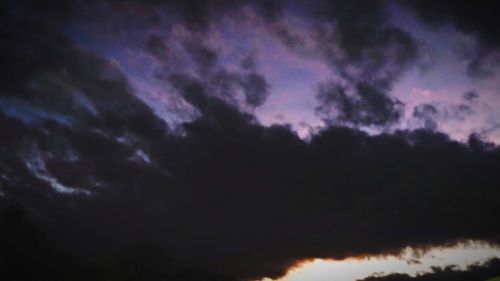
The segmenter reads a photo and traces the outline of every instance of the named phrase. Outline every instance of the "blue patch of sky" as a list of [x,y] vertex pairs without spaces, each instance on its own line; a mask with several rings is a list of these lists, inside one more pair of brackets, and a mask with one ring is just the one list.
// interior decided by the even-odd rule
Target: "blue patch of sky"
[[50,111],[45,109],[30,105],[24,102],[11,98],[0,97],[0,108],[7,116],[20,119],[27,123],[32,123],[41,121],[49,119],[56,121],[67,126],[71,126],[75,120],[68,116],[55,112]]

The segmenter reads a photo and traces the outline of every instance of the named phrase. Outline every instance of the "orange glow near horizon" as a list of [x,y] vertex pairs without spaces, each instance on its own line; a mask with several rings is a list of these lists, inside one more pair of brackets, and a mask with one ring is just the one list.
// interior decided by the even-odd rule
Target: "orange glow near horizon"
[[286,275],[278,279],[264,278],[258,281],[354,281],[363,279],[370,276],[377,275],[383,276],[393,273],[399,273],[408,274],[412,276],[431,271],[431,267],[443,267],[451,265],[455,265],[464,270],[470,264],[482,263],[494,257],[500,258],[500,246],[486,243],[479,241],[465,241],[452,246],[431,247],[425,251],[408,247],[403,250],[399,255],[372,256],[368,256],[360,258],[349,258],[341,260],[327,259],[315,259],[298,262],[297,265],[289,269]]

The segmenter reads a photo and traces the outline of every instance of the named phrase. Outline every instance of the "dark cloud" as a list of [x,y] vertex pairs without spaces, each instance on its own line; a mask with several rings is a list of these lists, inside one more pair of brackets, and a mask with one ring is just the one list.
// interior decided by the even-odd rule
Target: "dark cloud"
[[262,105],[266,100],[269,94],[270,86],[264,77],[256,73],[250,73],[243,78],[241,82],[242,86],[244,90],[245,98],[246,103],[254,107]]
[[107,280],[116,278],[120,280],[182,280],[203,281],[207,280],[228,281],[235,281],[235,278],[215,273],[205,268],[194,267],[182,265],[168,256],[162,248],[149,242],[139,242],[120,251],[110,260],[89,263],[56,248],[47,240],[45,235],[30,218],[26,209],[14,205],[4,206],[0,199],[0,245],[2,250],[0,254],[0,270],[3,280],[31,280],[35,279],[48,280]]
[[[152,280],[154,273],[166,270],[176,276],[160,275],[166,280],[226,280],[224,276],[191,269],[177,271],[156,261],[174,260],[182,265],[196,265],[243,279],[283,274],[288,266],[297,260],[314,257],[342,258],[351,255],[394,252],[408,245],[436,244],[461,239],[491,239],[500,233],[497,221],[500,149],[473,135],[466,144],[451,140],[447,135],[427,130],[403,131],[372,136],[354,128],[330,125],[312,135],[309,141],[302,140],[287,126],[262,126],[236,102],[238,90],[242,92],[248,106],[260,106],[268,95],[269,85],[253,63],[232,72],[220,66],[217,52],[201,40],[185,49],[199,68],[189,72],[168,73],[162,78],[198,113],[194,119],[183,123],[175,134],[132,90],[126,77],[116,65],[94,53],[81,49],[65,36],[40,22],[9,17],[2,19],[3,41],[0,48],[2,79],[0,90],[2,104],[57,114],[37,115],[29,122],[2,106],[0,113],[0,205],[21,204],[38,227],[46,233],[53,249],[63,249],[86,261],[100,263],[124,252],[120,268],[131,270],[87,277],[75,268],[58,280],[67,280],[73,273],[86,280],[131,279],[141,274],[136,265]],[[331,53],[332,65],[346,67],[341,83],[321,84],[318,96],[326,110],[336,109],[337,118],[348,125],[384,125],[396,122],[401,114],[401,103],[387,94],[398,75],[414,60],[413,42],[405,33],[386,25],[381,4],[375,1],[365,8],[358,1],[340,4],[338,11],[327,5],[325,17],[337,23],[341,29],[352,29],[364,36],[327,34],[342,46],[340,53]],[[205,10],[212,7],[201,2],[186,18],[194,17],[193,26],[206,24]],[[145,45],[152,54],[160,56],[169,45],[153,35]],[[19,251],[23,255],[36,257],[29,264],[40,265],[40,256],[53,258],[34,247],[35,251]],[[334,48],[325,38],[325,55]],[[39,271],[47,277],[55,271]],[[136,244],[148,240],[153,246]],[[62,262],[61,269],[74,268]]]
[[[500,37],[497,32],[495,27],[499,25],[500,21],[496,15],[500,12],[500,4],[496,1],[487,1],[479,3],[471,3],[467,1],[457,1],[447,0],[436,3],[433,1],[411,1],[402,0],[398,2],[414,10],[419,17],[424,21],[432,25],[437,26],[450,23],[460,31],[477,37],[479,41],[475,52],[465,57],[470,61],[466,72],[472,77],[478,78],[491,77],[494,68],[498,67],[499,61],[498,57],[500,49]],[[492,65],[491,61],[495,61]]]
[[284,45],[293,50],[302,50],[304,47],[306,38],[302,38],[301,36],[294,33],[289,27],[284,24],[277,24],[272,31],[273,31],[273,33]]
[[[458,104],[425,103],[415,106],[413,109],[412,117],[417,121],[417,127],[426,129],[431,130],[438,130],[438,124],[445,124],[448,122],[463,122],[469,117],[475,113],[473,109],[467,104],[460,103]],[[464,97],[465,100],[465,94]]]
[[[387,120],[387,125],[393,124],[400,115],[400,106],[394,106],[400,103],[388,95],[394,82],[417,59],[419,50],[415,41],[408,33],[388,23],[387,3],[383,1],[373,1],[368,4],[363,1],[314,1],[310,2],[294,1],[286,4],[295,9],[304,11],[300,16],[311,24],[310,38],[304,38],[290,30],[286,23],[280,21],[285,4],[280,1],[191,1],[187,4],[182,1],[108,1],[113,11],[127,11],[132,8],[141,10],[140,15],[154,13],[158,16],[163,10],[171,19],[181,21],[194,35],[195,40],[186,42],[185,49],[202,72],[213,68],[217,63],[217,52],[205,44],[202,39],[212,24],[244,7],[251,7],[266,23],[268,28],[290,48],[303,53],[306,41],[315,41],[314,53],[321,57],[351,88],[368,87],[373,90],[354,91],[356,96],[364,101],[358,103],[374,109],[364,109],[364,114],[376,114],[355,120],[357,125],[380,126],[383,119]],[[235,75],[225,76],[219,72],[214,83],[222,83],[225,91],[229,88],[235,88],[234,84],[240,84],[243,88],[247,105],[254,107],[264,103],[270,88],[264,77],[258,74],[247,74],[233,82]],[[168,65],[173,63],[167,59],[175,57],[158,36],[151,36],[146,44],[147,49],[155,58]],[[395,112],[380,112],[392,108]],[[123,26],[131,25],[123,20]],[[158,77],[168,77],[159,73]],[[318,107],[327,107],[325,103]],[[376,104],[367,105],[372,102]]]
[[335,50],[332,45],[334,42],[340,49],[340,54],[331,53],[331,59],[336,64],[343,66],[347,64],[356,64],[367,67],[365,76],[377,75],[387,67],[403,67],[408,63],[412,62],[417,56],[417,45],[411,35],[400,29],[388,23],[388,11],[384,1],[372,1],[369,3],[362,1],[318,1],[317,13],[320,17],[334,24],[334,32],[330,33],[326,32],[321,34],[326,35],[324,44],[331,50]]
[[[115,10],[124,10],[139,7],[142,11],[143,9],[168,11],[168,16],[181,23],[191,31],[201,34],[207,33],[213,23],[220,20],[225,16],[235,12],[239,9],[246,6],[252,7],[263,20],[270,22],[274,20],[282,14],[282,5],[280,0],[270,0],[266,1],[260,0],[238,0],[234,1],[226,0],[193,0],[189,1],[175,0],[113,0],[108,1]],[[162,13],[154,13],[153,19],[157,17]]]
[[257,11],[264,19],[272,21],[282,15],[283,9],[284,4],[282,0],[256,0],[254,1],[248,1],[251,3],[255,6]]
[[171,58],[171,52],[167,46],[166,47],[165,43],[159,36],[155,35],[151,35],[148,40],[146,44],[146,48],[154,57],[160,61],[165,63],[169,63],[169,61]]
[[[317,44],[313,53],[318,54],[332,69],[354,93],[359,100],[354,103],[354,111],[358,110],[357,106],[361,106],[360,111],[364,111],[362,118],[355,118],[354,123],[358,125],[379,126],[393,124],[400,116],[400,109],[401,103],[389,96],[393,83],[419,58],[419,51],[418,44],[410,34],[388,22],[389,14],[385,1],[333,1],[315,1],[307,5],[312,14],[315,26],[312,38]],[[304,47],[304,42],[309,38],[303,38],[289,30],[286,26],[282,26],[276,30],[277,37],[293,50],[300,52]],[[339,105],[344,108],[346,104],[330,103],[324,103],[323,94],[318,93],[320,108]],[[333,108],[341,112],[343,108]]]
[[489,48],[478,48],[480,49],[467,52],[467,50],[463,56],[469,63],[466,69],[467,74],[471,77],[477,79],[492,78],[495,74],[495,70],[500,64],[500,51]]
[[256,62],[254,57],[250,56],[245,56],[247,57],[243,58],[240,64],[241,66],[244,70],[253,71],[256,69]]
[[[445,135],[427,131],[402,131],[392,135],[370,136],[358,130],[339,127],[329,127],[319,132],[306,142],[298,138],[289,128],[281,126],[262,127],[250,116],[217,97],[207,94],[203,83],[194,78],[179,75],[171,77],[172,82],[191,105],[199,110],[200,117],[183,125],[183,132],[180,136],[164,134],[153,138],[134,139],[135,127],[124,127],[128,140],[117,140],[91,122],[75,127],[67,127],[56,122],[46,122],[35,127],[4,115],[1,120],[10,137],[2,140],[2,165],[10,168],[2,173],[2,191],[6,200],[27,206],[40,225],[63,247],[83,256],[104,257],[140,240],[154,241],[174,259],[242,277],[251,277],[280,275],[294,260],[311,257],[344,257],[351,254],[380,253],[398,249],[408,244],[435,243],[463,238],[487,239],[500,231],[494,222],[496,213],[498,177],[496,171],[500,158],[498,148],[486,145],[478,138],[467,145],[452,141]],[[62,194],[50,186],[55,183],[49,177],[64,185],[91,191],[92,195]],[[150,159],[137,161],[136,153],[139,147]],[[40,165],[45,169],[30,170],[25,161]]]
[[204,94],[216,97],[230,104],[243,108],[252,109],[260,106],[264,104],[270,94],[271,86],[264,76],[259,73],[256,59],[253,53],[244,55],[238,68],[229,69],[221,60],[217,49],[210,45],[209,41],[204,36],[194,32],[189,32],[184,34],[186,38],[180,43],[181,47],[177,49],[166,47],[169,42],[174,45],[180,42],[172,42],[172,38],[165,38],[165,40],[154,34],[150,36],[146,44],[146,51],[154,57],[161,66],[156,70],[155,78],[167,83],[167,85],[179,90],[179,78],[196,79],[206,90]]
[[47,24],[55,26],[62,24],[68,21],[71,17],[77,15],[72,12],[78,2],[79,1],[69,0],[56,0],[49,3],[44,3],[34,0],[5,0],[0,4],[6,9],[2,12],[12,15],[21,15],[29,17],[39,21],[43,21]]
[[418,1],[403,1],[400,2],[413,7],[422,19],[434,25],[443,24],[449,22],[453,24],[462,32],[476,34],[484,44],[496,47],[500,47],[500,39],[495,27],[499,25],[500,21],[496,15],[500,12],[500,5],[495,1],[487,1],[480,3],[472,3],[465,1],[457,1],[447,0],[436,3],[430,0]]
[[470,102],[475,100],[479,98],[479,94],[475,91],[469,91],[465,93],[462,96],[465,100]]
[[315,109],[328,123],[335,123],[352,124],[357,126],[364,125],[368,125],[383,126],[392,124],[398,121],[402,113],[402,108],[403,104],[399,101],[386,95],[381,89],[362,83],[356,85],[355,89],[351,89],[352,93],[348,93],[349,90],[338,84],[324,83],[319,86],[319,90],[317,98],[321,104]]
[[[229,70],[217,63],[217,53],[209,48],[199,44],[194,44],[186,48],[197,67],[197,78],[193,77],[193,75],[184,73],[171,73],[166,80],[175,88],[179,91],[181,85],[184,85],[186,80],[197,80],[197,83],[203,88],[203,95],[209,95],[220,99],[237,107],[247,107],[254,108],[263,105],[270,93],[271,87],[267,80],[258,72],[254,57],[246,57],[241,64],[241,70]],[[187,102],[193,105],[188,96],[183,95]],[[242,102],[238,100],[240,91],[243,98]]]
[[24,20],[14,21],[4,23],[4,34],[7,42],[0,47],[0,53],[4,60],[1,71],[2,76],[6,78],[0,86],[0,95],[10,99],[18,100],[35,108],[43,108],[49,112],[56,113],[68,119],[77,122],[88,122],[102,130],[110,130],[116,137],[128,130],[143,137],[153,137],[163,133],[166,129],[166,124],[158,119],[154,113],[132,93],[126,78],[111,61],[106,60],[92,53],[80,49],[71,43],[67,37],[41,24]]
[[466,117],[474,113],[474,112],[469,105],[463,104],[459,104],[455,107],[457,114],[456,112],[457,119],[461,120],[465,120]]
[[202,42],[198,41],[194,41],[190,42],[186,42],[185,47],[192,59],[202,70],[206,70],[212,68],[217,62],[217,53],[213,50],[206,46],[204,46]]
[[414,107],[413,116],[423,122],[423,127],[430,130],[436,130],[437,128],[437,123],[435,119],[437,118],[438,112],[438,111],[435,106],[434,106],[430,104],[424,104]]
[[211,126],[216,127],[225,126],[229,126],[234,129],[239,126],[243,126],[253,120],[252,116],[239,111],[238,107],[222,99],[208,94],[202,82],[198,80],[182,74],[175,74],[170,77],[170,80],[187,102],[198,110],[203,118],[203,123],[207,123]]

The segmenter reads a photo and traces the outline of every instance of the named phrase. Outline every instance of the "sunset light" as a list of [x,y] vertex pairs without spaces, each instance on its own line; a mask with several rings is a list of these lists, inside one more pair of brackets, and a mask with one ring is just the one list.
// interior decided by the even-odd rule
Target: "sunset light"
[[1,0],[0,9],[0,281],[487,281],[500,277],[500,0],[61,0]]
[[259,281],[352,281],[361,280],[370,276],[382,276],[394,273],[402,273],[414,276],[424,273],[431,272],[432,267],[436,267],[443,268],[451,265],[455,266],[460,270],[464,270],[470,265],[483,263],[492,258],[500,258],[500,247],[491,245],[477,241],[468,241],[454,246],[444,247],[434,247],[424,251],[414,249],[410,247],[405,248],[400,255],[376,256],[369,256],[361,258],[349,258],[342,260],[316,259],[302,263],[296,267],[290,269],[284,277],[277,279],[265,278]]

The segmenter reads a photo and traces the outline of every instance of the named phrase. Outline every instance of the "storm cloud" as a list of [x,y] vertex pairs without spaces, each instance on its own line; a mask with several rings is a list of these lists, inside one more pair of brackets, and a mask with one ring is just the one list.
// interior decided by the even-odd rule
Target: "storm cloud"
[[[333,1],[314,1],[310,4],[312,13],[316,21],[312,36],[315,43],[315,53],[328,63],[335,74],[341,78],[334,87],[344,88],[344,103],[338,103],[325,98],[324,86],[320,86],[320,94],[318,92],[319,112],[326,119],[339,119],[343,122],[349,122],[355,125],[377,126],[390,125],[398,121],[401,114],[401,103],[389,95],[393,84],[419,57],[419,49],[416,40],[407,32],[391,24],[388,20],[389,11],[385,1]],[[303,43],[306,39],[294,36],[285,29],[278,34],[285,44],[293,49]],[[362,111],[363,117],[355,116],[345,110]],[[347,108],[346,102],[350,104]]]
[[479,3],[475,3],[464,1],[440,1],[438,4],[433,1],[407,1],[403,0],[398,2],[416,12],[420,18],[432,26],[438,26],[446,24],[451,24],[460,31],[468,35],[478,38],[478,47],[473,50],[466,53],[465,57],[469,62],[467,69],[468,74],[473,77],[480,78],[490,77],[498,66],[499,62],[499,53],[500,41],[495,28],[499,24],[499,20],[496,16],[500,10],[500,5],[494,1],[488,1]]
[[[270,25],[278,23],[283,14],[280,2],[254,1],[247,2],[197,1],[191,6],[175,1],[148,1],[144,5],[166,5],[173,8],[190,31],[178,46],[170,46],[168,40],[155,33],[148,34],[142,48],[160,64],[158,79],[197,113],[174,129],[139,97],[122,67],[114,61],[79,45],[51,23],[29,14],[8,13],[1,21],[3,42],[0,47],[2,81],[0,85],[0,205],[8,215],[10,205],[22,206],[33,223],[45,233],[55,249],[62,249],[86,261],[101,262],[130,249],[137,256],[133,245],[155,245],[139,247],[159,261],[173,260],[184,266],[195,266],[208,269],[195,276],[175,276],[165,280],[235,280],[283,275],[295,261],[310,258],[342,258],[350,256],[396,252],[408,245],[421,247],[465,239],[477,239],[498,243],[500,228],[498,223],[500,148],[473,135],[464,143],[436,130],[436,109],[428,103],[414,109],[413,117],[423,120],[425,128],[372,135],[359,128],[365,126],[385,127],[398,122],[403,114],[404,103],[389,94],[396,80],[418,59],[418,48],[411,35],[389,24],[386,19],[387,7],[383,1],[317,1],[309,11],[319,23],[315,28],[315,50],[336,74],[336,78],[317,85],[317,112],[328,123],[305,140],[287,125],[263,126],[251,111],[265,104],[273,89],[257,62],[250,59],[230,68],[222,63],[218,51],[203,35],[211,21],[240,5],[248,4]],[[169,64],[182,53],[186,68],[171,68]],[[488,44],[497,44],[485,31],[478,31]],[[166,266],[162,263],[152,263],[150,273]],[[468,93],[464,97],[468,102],[478,97]],[[110,276],[93,275],[104,280]]]

